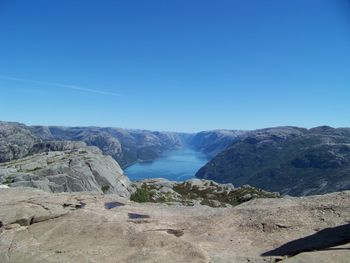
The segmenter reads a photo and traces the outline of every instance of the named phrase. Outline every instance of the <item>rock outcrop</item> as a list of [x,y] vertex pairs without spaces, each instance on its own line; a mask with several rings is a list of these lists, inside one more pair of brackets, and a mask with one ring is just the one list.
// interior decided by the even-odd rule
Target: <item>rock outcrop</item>
[[32,187],[41,189],[50,192],[71,192],[90,191],[110,193],[116,193],[122,196],[129,197],[131,189],[129,179],[123,175],[123,171],[112,157],[104,155],[97,147],[88,146],[84,143],[80,142],[66,142],[56,142],[37,144],[33,149],[37,152],[42,152],[24,158],[0,164],[0,183],[5,184],[11,187]]
[[4,162],[24,157],[30,154],[35,153],[38,148],[40,149],[46,142],[57,141],[69,141],[84,142],[90,146],[95,146],[101,149],[104,154],[111,155],[123,168],[136,162],[141,161],[152,160],[158,157],[166,151],[179,148],[184,146],[192,135],[183,133],[163,132],[156,132],[144,130],[135,130],[116,128],[82,127],[38,126],[27,126],[23,124],[10,122],[0,122],[0,162]]
[[215,262],[219,263],[274,262],[338,262],[349,262],[350,254],[349,245],[350,227],[349,223],[350,213],[350,192],[346,192],[303,198],[278,198],[256,199],[232,208],[213,208],[201,205],[190,207],[149,203],[145,204],[134,203],[115,195],[105,195],[89,193],[50,193],[28,188],[0,189],[0,262],[6,263],[54,262],[151,262],[167,262],[171,263],[192,262],[204,263]]
[[41,140],[35,136],[28,127],[22,124],[17,123],[1,122],[0,120],[0,163],[3,162],[21,158],[29,154],[32,148],[36,143]]
[[308,130],[294,127],[280,127],[253,131],[238,139],[228,148],[215,157],[197,172],[196,176],[200,178],[214,180],[221,183],[232,183],[238,186],[247,184],[270,191],[297,196],[320,194],[350,189],[350,128],[344,128],[336,129],[324,126]]
[[276,198],[280,197],[278,193],[267,192],[247,185],[237,188],[236,188],[231,184],[219,184],[213,181],[207,180],[193,179],[182,182],[169,181],[165,179],[160,178],[156,179],[148,179],[133,183],[136,190],[131,196],[131,200],[138,202],[148,202],[174,204],[189,206],[199,205],[206,205],[212,207],[231,207],[256,198]]

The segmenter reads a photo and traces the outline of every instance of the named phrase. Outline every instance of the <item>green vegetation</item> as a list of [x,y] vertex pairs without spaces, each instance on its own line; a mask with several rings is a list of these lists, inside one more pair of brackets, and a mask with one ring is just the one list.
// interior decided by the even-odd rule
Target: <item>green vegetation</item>
[[275,198],[279,197],[279,194],[267,192],[253,187],[247,186],[242,187],[234,189],[229,192],[225,191],[224,187],[219,185],[215,186],[211,181],[210,186],[209,186],[201,190],[198,186],[194,186],[187,182],[180,184],[176,185],[173,190],[177,192],[182,195],[185,200],[201,200],[201,204],[213,207],[224,207],[228,204],[234,206],[250,200],[254,198]]
[[6,180],[2,183],[7,185],[13,183],[15,180],[13,176],[8,176],[4,179]]
[[132,194],[130,198],[131,201],[139,202],[140,203],[147,202],[151,202],[151,194],[149,190],[145,188],[138,188],[135,193]]
[[166,187],[164,188],[156,183],[144,183],[140,185],[136,185],[137,189],[132,195],[130,199],[136,202],[141,202],[166,203],[170,205],[174,203],[179,203],[185,206],[192,206],[196,203],[212,207],[221,207],[234,206],[250,200],[254,198],[275,198],[279,197],[279,194],[267,192],[253,187],[247,186],[235,189],[233,189],[227,186],[214,183],[215,182],[210,182],[200,187],[189,182],[182,183],[176,184],[172,187]]
[[110,187],[109,185],[105,185],[101,187],[102,192],[105,193],[109,191]]
[[148,184],[144,183],[142,185],[137,187],[137,189],[135,193],[131,195],[131,200],[137,202],[144,202],[163,203],[167,203],[179,201],[180,200],[175,199],[173,195],[170,193],[161,193],[157,190],[160,190],[161,186],[152,184]]

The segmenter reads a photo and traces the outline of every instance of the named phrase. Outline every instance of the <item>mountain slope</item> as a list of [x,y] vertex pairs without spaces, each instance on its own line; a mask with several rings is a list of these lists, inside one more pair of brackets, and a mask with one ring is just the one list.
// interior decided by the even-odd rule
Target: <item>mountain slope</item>
[[247,133],[247,131],[231,130],[213,130],[211,131],[203,131],[198,133],[194,135],[190,138],[189,143],[190,147],[205,154],[210,158],[212,158],[219,153],[224,150],[234,142],[242,136]]
[[90,146],[96,146],[102,150],[104,154],[110,155],[124,168],[136,162],[152,160],[162,155],[164,152],[184,147],[188,147],[201,152],[211,158],[218,154],[229,146],[240,137],[247,133],[246,131],[224,130],[203,131],[199,133],[193,134],[170,132],[163,132],[143,130],[136,130],[116,128],[86,127],[39,126],[27,126],[23,124],[17,123],[0,122],[0,162],[8,161],[22,157],[34,152],[32,149],[35,144],[49,141],[81,141]]
[[31,128],[34,134],[43,140],[63,140],[82,141],[92,146],[96,146],[101,149],[104,153],[110,155],[123,167],[125,167],[135,162],[139,161],[152,160],[160,156],[163,152],[181,147],[184,143],[182,134],[178,133],[164,132],[156,132],[145,130],[132,130],[117,128],[82,127],[63,127],[53,126],[51,127],[35,126]]
[[167,132],[157,132],[145,130],[132,130],[116,128],[82,127],[64,127],[54,126],[50,127],[44,126],[28,126],[18,123],[0,122],[0,162],[8,161],[20,158],[35,152],[35,145],[49,141],[81,141],[90,146],[96,146],[102,150],[104,154],[111,155],[123,168],[138,161],[152,160],[158,157],[166,151],[176,149],[184,146],[192,135],[188,134]]
[[20,158],[25,156],[29,154],[33,146],[37,143],[41,141],[38,137],[33,134],[29,128],[29,127],[22,124],[17,123],[3,122],[0,121],[0,162],[8,161]]
[[250,132],[214,158],[197,172],[196,177],[214,180],[223,183],[232,183],[237,186],[247,184],[270,191],[276,191],[283,194],[296,195],[302,195],[319,194],[341,190],[350,189],[350,128],[336,129],[324,126],[308,130],[294,127],[283,127],[259,130]]

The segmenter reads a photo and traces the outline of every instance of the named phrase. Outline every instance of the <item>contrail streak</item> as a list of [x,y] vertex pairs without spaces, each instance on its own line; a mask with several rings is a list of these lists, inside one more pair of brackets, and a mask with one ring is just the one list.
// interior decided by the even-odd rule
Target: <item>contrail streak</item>
[[121,96],[121,95],[116,93],[100,90],[86,88],[74,85],[70,85],[57,83],[53,83],[49,82],[34,80],[25,79],[13,77],[5,76],[0,75],[0,79],[4,80],[8,80],[20,82],[30,83],[42,85],[52,86],[56,87],[69,89],[79,91],[93,93],[102,95],[113,96]]

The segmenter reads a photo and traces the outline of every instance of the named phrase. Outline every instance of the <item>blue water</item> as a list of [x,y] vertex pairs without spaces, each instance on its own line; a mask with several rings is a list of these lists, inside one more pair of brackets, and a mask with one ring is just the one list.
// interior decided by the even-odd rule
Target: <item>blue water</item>
[[169,151],[161,157],[151,162],[147,162],[137,163],[125,169],[125,174],[133,181],[145,179],[150,178],[165,178],[169,180],[176,181],[182,181],[193,178],[195,174],[200,168],[206,164],[208,160],[205,155],[199,152],[189,149],[181,149],[179,150]]

